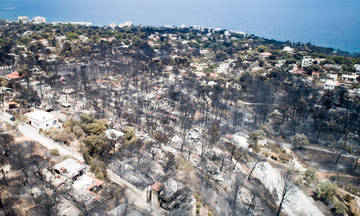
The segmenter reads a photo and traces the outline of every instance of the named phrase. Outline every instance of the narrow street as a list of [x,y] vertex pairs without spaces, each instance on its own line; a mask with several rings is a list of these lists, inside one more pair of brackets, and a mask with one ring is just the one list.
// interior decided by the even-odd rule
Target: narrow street
[[[160,208],[152,208],[146,201],[146,197],[143,192],[130,183],[114,173],[109,169],[107,169],[108,176],[107,176],[110,181],[119,185],[127,188],[126,193],[127,194],[129,203],[140,209],[148,212],[152,212],[152,215],[162,215]],[[69,156],[81,162],[85,162],[82,156],[79,152],[75,152],[70,150],[65,146],[55,142],[49,138],[44,136],[39,133],[36,129],[29,125],[21,122],[19,122],[18,129],[23,135],[37,142],[50,150],[53,149],[58,149],[60,155],[65,156]],[[10,120],[10,115],[6,113],[0,113],[0,120],[8,123],[13,125],[15,122]]]
[[27,137],[36,141],[45,147],[51,150],[52,149],[58,149],[60,155],[66,156],[70,156],[76,159],[81,162],[85,162],[81,154],[80,153],[68,150],[65,146],[61,145],[50,139],[38,133],[38,131],[34,128],[29,125],[25,124],[19,124],[18,129],[23,135]]

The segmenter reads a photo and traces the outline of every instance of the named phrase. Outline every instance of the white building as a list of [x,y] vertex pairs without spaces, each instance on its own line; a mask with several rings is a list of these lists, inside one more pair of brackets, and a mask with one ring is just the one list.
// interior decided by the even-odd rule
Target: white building
[[337,81],[338,75],[336,74],[327,74],[328,78],[334,81]]
[[289,46],[285,46],[283,49],[284,52],[293,53],[294,53],[294,48],[292,48]]
[[120,26],[118,27],[123,28],[124,27],[128,27],[132,26],[132,22],[128,21],[125,22],[118,25]]
[[88,41],[88,37],[87,37],[83,35],[79,35],[79,39],[83,42],[84,42]]
[[302,62],[301,68],[302,66],[302,68],[307,67],[312,65],[314,60],[309,56],[305,56],[304,58],[303,56]]
[[348,82],[352,83],[356,83],[357,81],[358,75],[354,74],[349,75],[345,74],[344,73],[341,77],[342,80]]
[[205,55],[209,54],[210,51],[206,49],[201,49],[200,52],[201,55]]
[[25,16],[18,16],[18,22],[27,23],[29,22],[29,17]]
[[108,139],[110,139],[114,141],[118,140],[119,138],[124,136],[124,133],[120,131],[113,129],[109,129],[105,131],[105,133]]
[[269,52],[262,52],[264,53],[260,53],[260,56],[264,59],[269,57],[273,54]]
[[111,23],[110,25],[109,23],[109,28],[110,26],[113,30],[116,26],[116,24],[115,23]]
[[332,80],[326,80],[326,81],[324,85],[324,89],[327,90],[334,90],[337,85],[337,82]]
[[90,26],[92,25],[92,22],[68,22],[58,21],[54,21],[56,22],[52,22],[49,24],[55,25],[64,24],[64,25],[68,24],[73,25]]
[[65,36],[59,36],[55,37],[55,40],[58,41],[62,41],[67,39],[67,37]]
[[72,158],[69,158],[55,165],[53,168],[56,174],[61,175],[67,179],[71,179],[75,180],[78,177],[85,173],[86,169],[86,166],[83,164]]
[[354,67],[356,71],[356,72],[360,72],[360,64],[355,64]]
[[37,16],[33,18],[32,21],[33,23],[37,24],[46,23],[46,18],[44,17]]
[[103,185],[103,181],[100,180],[95,177],[89,173],[87,173],[80,176],[74,181],[72,185],[72,189],[70,193],[77,202],[84,203],[86,208],[90,209],[93,207],[94,201],[99,199],[101,197],[95,192],[100,191]]
[[41,39],[37,41],[40,42],[43,46],[47,47],[49,44],[48,40],[46,39]]
[[51,127],[56,127],[58,123],[57,120],[57,118],[53,115],[49,113],[42,110],[37,110],[26,114],[25,115],[28,119],[29,124],[35,127],[35,128],[45,130],[50,128]]

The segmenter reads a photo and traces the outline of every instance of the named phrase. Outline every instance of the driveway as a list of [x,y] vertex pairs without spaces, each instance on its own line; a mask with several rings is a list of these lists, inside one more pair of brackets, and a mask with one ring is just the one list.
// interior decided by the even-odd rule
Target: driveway
[[[109,169],[107,169],[108,175],[108,179],[112,182],[126,187],[127,188],[126,192],[129,202],[136,207],[144,211],[152,212],[152,215],[158,216],[159,215],[164,215],[161,209],[157,207],[149,205],[146,201],[146,195],[140,190],[130,183],[114,173]],[[25,136],[37,142],[43,146],[49,149],[58,149],[60,155],[65,156],[69,156],[74,158],[82,162],[84,162],[82,155],[78,152],[69,150],[64,146],[54,141],[49,138],[39,134],[38,130],[31,126],[27,124],[23,123],[19,123],[18,130]],[[16,122],[10,121],[11,114],[4,113],[0,113],[0,120],[13,124]]]
[[73,157],[79,161],[84,162],[84,160],[81,154],[77,152],[71,151],[62,145],[38,133],[38,131],[34,128],[29,125],[25,124],[19,124],[18,129],[23,135],[32,139],[36,141],[45,147],[49,149],[58,149],[60,155],[69,156]]

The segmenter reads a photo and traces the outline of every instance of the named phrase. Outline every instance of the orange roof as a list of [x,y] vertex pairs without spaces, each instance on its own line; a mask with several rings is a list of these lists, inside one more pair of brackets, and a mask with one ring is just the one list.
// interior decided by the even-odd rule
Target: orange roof
[[294,67],[291,71],[290,69],[290,73],[297,74],[301,74],[299,75],[306,73],[304,72],[306,71],[302,70],[296,66],[294,66]]
[[209,77],[217,77],[217,74],[213,73],[208,74],[211,76]]
[[13,105],[20,105],[16,102],[14,101],[10,101],[5,103],[8,103],[6,104]]
[[161,191],[163,187],[163,184],[159,182],[155,182],[151,187],[152,190],[157,191]]
[[269,52],[264,52],[260,54],[263,56],[271,56],[273,54]]
[[100,38],[100,41],[107,41],[111,42],[116,38],[112,37],[110,38]]
[[305,71],[301,70],[295,70],[297,71],[292,71],[293,74],[300,74],[300,75],[305,73]]
[[7,78],[10,79],[18,79],[23,77],[25,75],[22,75],[20,76],[19,72],[15,71],[11,73],[6,75]]
[[231,139],[233,135],[229,134],[226,134],[225,137]]

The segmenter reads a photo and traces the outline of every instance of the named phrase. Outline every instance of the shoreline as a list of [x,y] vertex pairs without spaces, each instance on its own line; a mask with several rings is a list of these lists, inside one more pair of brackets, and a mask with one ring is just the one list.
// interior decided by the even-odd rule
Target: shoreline
[[[230,29],[223,27],[213,27],[198,25],[185,25],[187,24],[175,25],[177,24],[171,25],[166,24],[160,25],[150,25],[136,24],[132,24],[133,26],[140,27],[144,27],[167,28],[192,28],[200,30],[203,29],[208,29],[217,31],[221,31],[223,30],[228,31],[232,33],[235,33],[245,35],[253,35],[256,37],[262,38],[268,40],[273,40],[277,42],[283,43],[300,44],[309,44],[320,48],[331,49],[336,53],[342,53],[347,54],[351,56],[360,55],[360,50],[358,51],[351,51],[339,48],[323,45],[319,45],[312,42],[299,41],[289,40],[291,39],[285,40],[272,38],[264,36],[259,35],[254,33],[248,33],[244,31],[242,31]],[[111,23],[102,25],[101,24],[97,24],[90,21],[50,21],[50,20],[45,24],[50,24],[55,25],[60,24],[64,24],[83,25],[87,27],[99,27],[101,28],[106,27],[110,27]],[[0,18],[0,20],[3,20],[11,22],[17,22],[17,20],[13,20]],[[115,25],[117,26],[122,23],[119,23]]]

